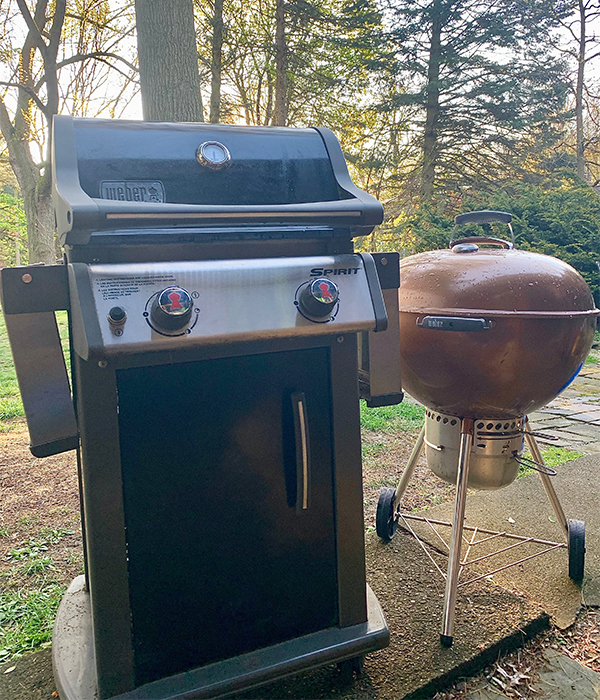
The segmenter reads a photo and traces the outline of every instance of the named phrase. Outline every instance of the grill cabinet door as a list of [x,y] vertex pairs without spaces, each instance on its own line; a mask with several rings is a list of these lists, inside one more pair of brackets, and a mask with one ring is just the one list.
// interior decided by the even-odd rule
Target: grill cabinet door
[[[136,685],[335,625],[339,621],[334,515],[329,348],[309,349],[122,370],[118,371],[119,419]],[[296,488],[302,481],[302,450],[297,450],[298,420],[292,404],[302,395],[306,406],[310,456],[308,508]]]

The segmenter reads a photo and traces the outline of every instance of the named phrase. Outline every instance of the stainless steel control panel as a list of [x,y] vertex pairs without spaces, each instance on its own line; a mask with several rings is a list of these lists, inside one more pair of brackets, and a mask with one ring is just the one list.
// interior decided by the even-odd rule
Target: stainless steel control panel
[[90,265],[89,273],[105,355],[220,343],[374,330],[376,318],[371,294],[381,294],[379,288],[371,290],[361,255],[345,254],[332,256],[261,259]]

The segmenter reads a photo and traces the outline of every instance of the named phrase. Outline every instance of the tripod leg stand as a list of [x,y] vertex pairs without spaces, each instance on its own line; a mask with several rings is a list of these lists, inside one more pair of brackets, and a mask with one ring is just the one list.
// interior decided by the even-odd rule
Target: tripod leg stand
[[[538,470],[543,486],[551,506],[555,514],[557,521],[568,541],[569,535],[569,529],[568,522],[553,485],[549,476],[542,471]],[[528,417],[525,417],[524,428],[525,438],[534,461],[539,465],[543,465],[544,461],[534,436],[531,433]]]
[[457,478],[455,508],[446,581],[442,627],[440,638],[442,645],[451,647],[453,640],[454,615],[458,578],[460,567],[460,559],[464,521],[467,485],[469,472],[470,455],[473,442],[473,433],[474,429],[473,420],[466,418],[462,420],[459,458]]
[[398,508],[414,471],[416,465],[421,454],[424,442],[425,426],[423,426],[411,453],[407,465],[404,470],[401,477],[395,493],[394,504],[394,511]]

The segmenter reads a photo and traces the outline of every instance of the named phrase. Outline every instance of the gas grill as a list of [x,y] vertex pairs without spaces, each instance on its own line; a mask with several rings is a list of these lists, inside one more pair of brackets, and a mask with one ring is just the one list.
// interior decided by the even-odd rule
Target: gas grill
[[[2,275],[3,303],[35,455],[39,457],[78,447],[86,573],[73,582],[61,604],[53,635],[54,673],[63,700],[217,697],[334,661],[357,670],[365,653],[388,645],[389,635],[379,604],[365,582],[358,388],[357,339],[386,334],[387,316],[379,278],[396,269],[388,286],[397,286],[398,257],[354,253],[352,238],[369,232],[383,218],[380,203],[352,185],[338,141],[328,129],[280,129],[59,118],[54,120],[53,165],[56,220],[65,255],[65,265],[5,269]],[[53,316],[57,309],[69,310],[73,400]],[[398,376],[391,387],[380,387],[380,404],[402,399]]]

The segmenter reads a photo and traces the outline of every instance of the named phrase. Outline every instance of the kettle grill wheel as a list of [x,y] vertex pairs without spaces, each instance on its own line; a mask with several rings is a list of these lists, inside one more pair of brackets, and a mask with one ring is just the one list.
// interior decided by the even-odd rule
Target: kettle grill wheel
[[584,575],[585,543],[585,522],[580,520],[570,519],[568,522],[568,554],[569,576],[575,583],[581,583],[583,579]]
[[398,526],[398,518],[395,512],[395,500],[396,490],[393,488],[383,488],[379,497],[376,514],[376,530],[377,534],[383,541],[388,542],[393,538]]

